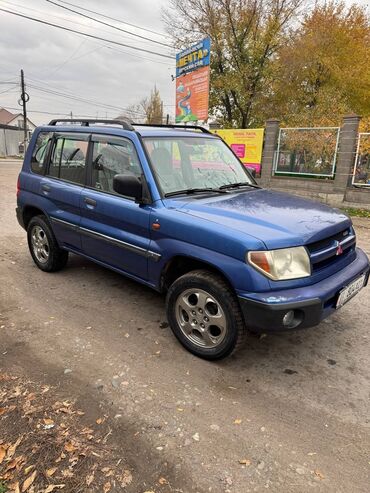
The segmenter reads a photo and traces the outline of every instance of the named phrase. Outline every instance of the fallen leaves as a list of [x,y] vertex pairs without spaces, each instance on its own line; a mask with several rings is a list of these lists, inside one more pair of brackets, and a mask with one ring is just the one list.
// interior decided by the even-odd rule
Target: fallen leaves
[[235,425],[240,425],[242,422],[242,420],[240,419],[235,419],[234,422]]
[[[22,462],[23,458],[22,456],[18,456],[18,457],[14,459],[9,461],[6,466],[5,472],[7,472],[13,469],[14,469]],[[30,471],[28,471],[24,473],[26,473],[26,474]]]
[[120,482],[121,486],[122,487],[124,488],[130,484],[131,484],[132,480],[133,480],[132,473],[128,470],[124,470],[123,474],[120,476],[116,476],[117,480]]
[[52,477],[55,473],[57,471],[57,467],[54,467],[47,469],[45,473],[47,477]]
[[[105,493],[113,493],[117,487],[126,488],[133,482],[133,472],[120,466],[122,458],[116,456],[113,450],[105,445],[108,437],[113,434],[113,429],[107,424],[109,415],[97,416],[89,423],[80,422],[85,414],[83,410],[76,408],[73,400],[55,400],[55,388],[43,385],[38,385],[21,379],[7,378],[0,374],[2,385],[0,392],[0,419],[4,426],[0,440],[0,485],[5,484],[9,493],[55,493],[60,490],[71,491],[97,491]],[[16,409],[11,419],[7,419],[7,414]],[[159,484],[167,485],[165,478],[160,478]]]
[[35,479],[37,475],[37,471],[35,470],[24,482],[22,485],[21,490],[22,493],[23,493],[31,486]]
[[20,436],[15,443],[8,448],[7,453],[7,459],[8,459],[12,458],[15,453],[17,448],[21,442],[23,438],[23,436]]
[[64,447],[64,448],[67,452],[72,453],[79,449],[78,448],[78,447],[71,442],[67,442]]
[[0,445],[0,464],[2,463],[5,457],[6,453],[6,448],[2,445]]
[[46,426],[53,425],[55,424],[53,420],[49,418],[44,418],[43,421]]
[[45,493],[52,493],[54,490],[59,489],[63,489],[65,486],[65,484],[52,484],[48,486],[44,492]]
[[251,460],[247,459],[241,459],[240,461],[239,459],[239,464],[247,466],[250,466],[251,464]]
[[315,476],[319,479],[321,480],[325,479],[325,477],[321,471],[317,469],[314,472]]

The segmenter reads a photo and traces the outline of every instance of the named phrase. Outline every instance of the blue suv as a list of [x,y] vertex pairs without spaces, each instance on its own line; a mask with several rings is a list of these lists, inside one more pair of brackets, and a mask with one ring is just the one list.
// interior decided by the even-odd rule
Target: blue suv
[[356,294],[369,280],[369,263],[367,257],[356,245],[356,236],[350,219],[342,212],[319,203],[261,188],[226,144],[217,136],[200,127],[188,126],[132,125],[124,121],[110,120],[54,120],[34,131],[18,181],[17,220],[27,232],[30,252],[37,267],[46,272],[57,271],[66,265],[69,252],[81,255],[166,294],[167,317],[173,333],[187,349],[198,356],[212,360],[227,356],[241,344],[247,331],[259,332],[289,330],[317,325]]

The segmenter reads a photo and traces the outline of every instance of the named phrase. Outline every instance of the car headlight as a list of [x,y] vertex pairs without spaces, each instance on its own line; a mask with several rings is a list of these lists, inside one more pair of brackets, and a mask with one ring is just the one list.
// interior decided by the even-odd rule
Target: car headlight
[[303,278],[311,275],[310,259],[306,250],[303,246],[298,247],[288,248],[283,249],[263,251],[250,251],[247,255],[247,260],[252,266],[272,280],[285,280]]

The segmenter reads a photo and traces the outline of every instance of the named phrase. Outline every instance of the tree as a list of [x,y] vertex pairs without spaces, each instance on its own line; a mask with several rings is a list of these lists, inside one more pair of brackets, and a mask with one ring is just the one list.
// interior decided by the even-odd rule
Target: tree
[[347,8],[344,2],[329,1],[321,5],[316,5],[312,12],[305,16],[301,25],[294,33],[289,42],[281,49],[274,68],[273,98],[264,103],[271,113],[280,117],[285,124],[302,126],[306,125],[333,124],[337,125],[342,115],[352,111],[365,117],[370,115],[370,24],[366,9],[355,5]]
[[151,92],[150,98],[146,98],[141,101],[140,105],[146,116],[146,123],[155,124],[159,124],[163,123],[163,103],[161,99],[159,91],[155,85],[154,88]]
[[188,46],[206,36],[210,37],[212,41],[210,111],[226,128],[234,126],[243,128],[255,125],[261,125],[266,116],[262,104],[270,94],[273,74],[273,64],[277,54],[286,41],[293,21],[300,13],[304,0],[171,0],[171,8],[163,14],[169,32],[173,37],[178,47]]
[[125,109],[116,119],[119,120],[125,120],[129,122],[130,123],[144,123],[146,120],[146,114],[144,113],[142,108],[140,104],[132,104]]

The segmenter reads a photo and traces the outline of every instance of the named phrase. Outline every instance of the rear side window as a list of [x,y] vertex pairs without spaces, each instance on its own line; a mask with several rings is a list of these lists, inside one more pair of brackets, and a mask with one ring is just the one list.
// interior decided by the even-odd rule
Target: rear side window
[[53,135],[51,132],[40,132],[37,138],[35,146],[32,153],[31,162],[31,169],[34,173],[43,175],[45,172],[46,160],[51,143]]
[[64,135],[57,135],[55,139],[51,155],[49,170],[49,175],[64,180],[74,183],[83,185],[85,182],[85,176],[86,160],[88,145],[88,135],[72,135],[68,136]]

